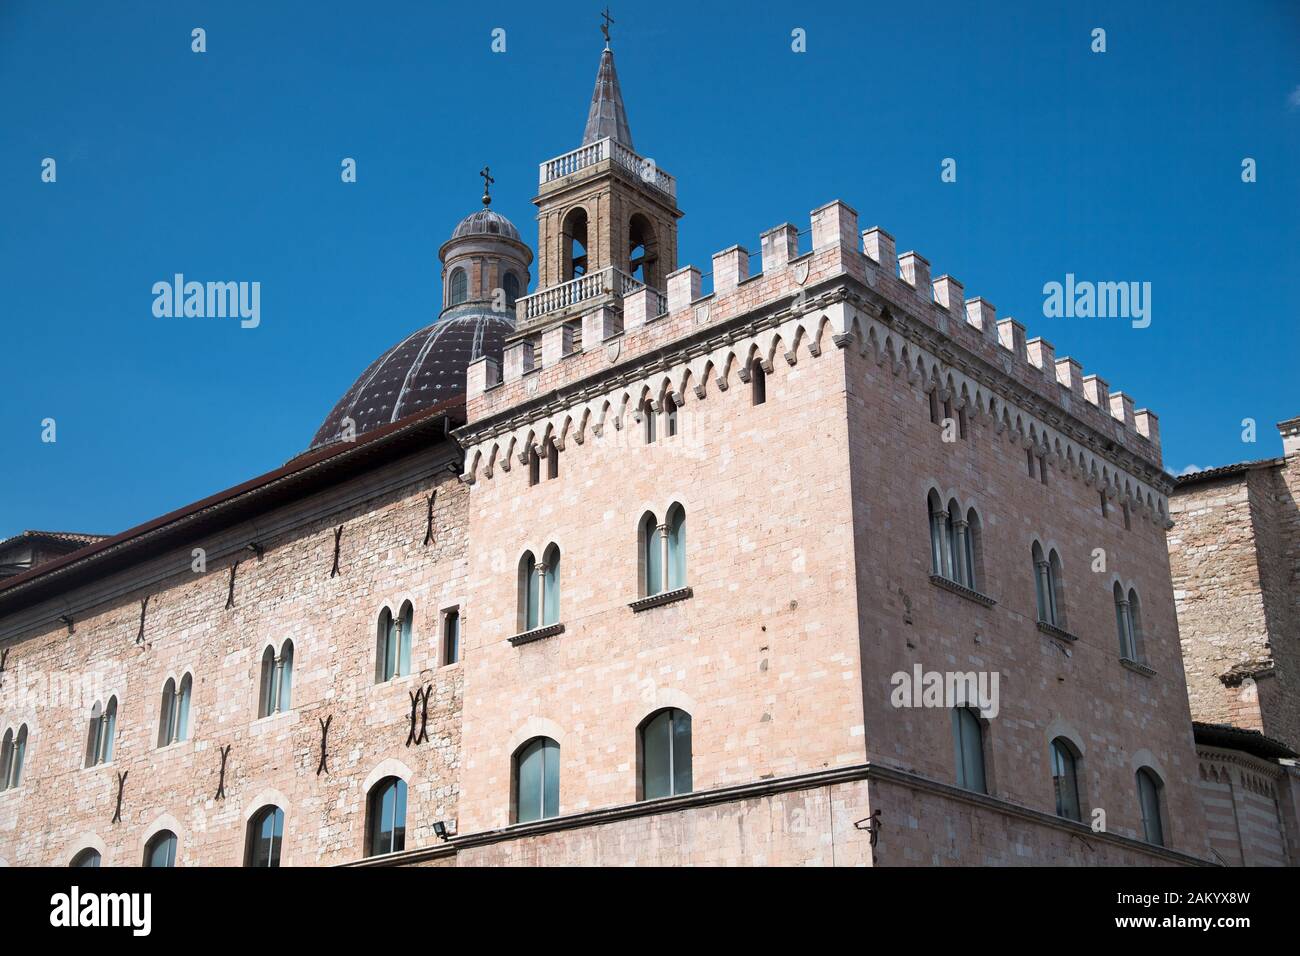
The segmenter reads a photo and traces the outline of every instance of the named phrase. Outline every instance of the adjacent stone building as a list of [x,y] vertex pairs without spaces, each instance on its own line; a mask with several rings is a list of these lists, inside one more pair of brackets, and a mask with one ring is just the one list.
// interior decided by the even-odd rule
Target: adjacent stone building
[[1203,789],[1215,853],[1227,861],[1257,863],[1300,862],[1300,778],[1294,762],[1300,744],[1300,447],[1300,418],[1279,423],[1284,456],[1218,467],[1178,477],[1169,507],[1176,526],[1167,539],[1192,713],[1195,719]]
[[1162,468],[1157,417],[1026,330],[926,262],[838,200],[763,233],[756,254],[737,244],[715,254],[707,272],[678,262],[675,178],[635,151],[611,51],[605,49],[581,144],[539,167],[537,288],[526,293],[534,254],[486,201],[443,245],[443,314],[372,363],[324,421],[307,451],[276,471],[0,583],[0,731],[14,733],[0,805],[0,857],[11,864],[1053,864],[1199,863],[1210,859],[1166,547],[1172,480]]

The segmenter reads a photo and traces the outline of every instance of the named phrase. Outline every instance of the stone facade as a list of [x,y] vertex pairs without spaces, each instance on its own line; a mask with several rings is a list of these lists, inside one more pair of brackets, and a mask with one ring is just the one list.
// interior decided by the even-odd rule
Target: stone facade
[[[562,224],[574,200],[591,200],[588,267],[627,270],[628,218],[669,180],[627,175],[628,162],[579,156],[538,198],[541,289],[522,301],[521,330],[498,363],[486,355],[469,366],[464,406],[427,411],[294,462],[285,469],[0,588],[0,641],[9,652],[6,685],[34,672],[100,671],[121,705],[112,764],[83,769],[88,701],[64,709],[5,703],[3,721],[32,731],[22,784],[0,795],[0,856],[12,864],[65,863],[83,847],[99,848],[106,864],[136,864],[159,828],[178,833],[180,864],[239,864],[251,815],[266,804],[285,810],[283,863],[362,862],[367,793],[387,775],[409,783],[405,850],[370,864],[786,864],[861,865],[1198,863],[1209,859],[1165,541],[1172,481],[1162,469],[1157,418],[978,299],[914,253],[895,254],[893,238],[838,200],[814,210],[806,229],[784,222],[759,237],[761,272],[738,245],[714,255],[710,293],[698,267],[676,267],[676,202],[654,212],[658,260],[641,281],[568,286]],[[897,681],[917,669],[998,680],[978,733],[985,785],[961,784],[954,700],[899,707]],[[640,726],[665,707],[690,714],[690,791],[644,801]],[[519,823],[515,759],[539,736],[559,745],[556,815]],[[675,508],[685,512],[684,579],[665,591],[645,587],[643,520],[659,535]],[[412,678],[375,681],[376,621],[409,600],[415,609]],[[935,572],[930,497],[953,502],[974,563],[965,585]],[[295,642],[294,702],[286,714],[257,718],[258,662],[266,645]],[[187,672],[195,680],[189,741],[157,747],[160,687]],[[1058,816],[1049,749],[1060,738],[1076,756],[1081,821]],[[1142,654],[1122,661],[1111,591],[1116,582],[1142,596]],[[528,622],[528,553],[554,571],[553,621]],[[1164,847],[1146,843],[1135,775],[1141,769],[1157,775]],[[1039,623],[1034,546],[1058,561],[1057,620]],[[462,660],[446,662],[441,625],[448,607],[460,610]],[[427,740],[409,745],[416,687],[431,687]],[[329,717],[329,770],[319,773],[320,720]],[[220,751],[230,745],[224,798],[217,799]],[[207,550],[206,571],[191,571],[193,547]],[[112,821],[122,771],[121,821]]]
[[[1176,525],[1168,541],[1192,714],[1198,720],[1256,730],[1300,751],[1300,591],[1296,584],[1300,566],[1300,440],[1285,438],[1285,457],[1224,467],[1182,477],[1170,502]],[[1294,421],[1281,424],[1285,436],[1296,427]]]

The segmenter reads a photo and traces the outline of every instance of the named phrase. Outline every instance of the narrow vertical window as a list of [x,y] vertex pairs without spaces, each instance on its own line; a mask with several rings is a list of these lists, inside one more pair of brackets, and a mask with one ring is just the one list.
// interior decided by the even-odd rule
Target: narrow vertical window
[[102,706],[97,702],[93,707],[89,723],[86,758],[86,766],[93,766],[111,762],[112,758],[117,708],[116,697],[111,697],[106,706]]
[[558,623],[560,616],[560,571],[561,555],[558,547],[552,543],[544,553],[544,562],[545,568],[542,585],[542,595],[541,622],[543,626]]
[[977,715],[970,708],[960,707],[952,710],[957,786],[982,793],[987,793],[982,734],[982,729]]
[[1026,453],[1027,469],[1029,477],[1033,478],[1035,475],[1035,458],[1032,449],[1028,449]]
[[668,590],[674,590],[686,587],[686,522],[684,510],[679,504],[675,504],[668,510],[667,527],[667,556],[666,577]]
[[518,750],[514,759],[514,822],[521,823],[558,816],[559,780],[559,760],[560,750],[557,742],[549,738],[539,737],[531,740]]
[[753,405],[763,405],[766,400],[766,373],[760,361],[756,360],[751,364],[751,396]]
[[511,272],[506,272],[503,279],[503,290],[505,298],[505,303],[508,308],[513,308],[519,296],[520,286],[519,280],[515,274]]
[[175,741],[183,741],[188,739],[188,731],[190,704],[192,692],[192,678],[190,674],[185,674],[181,681],[177,696],[175,726]]
[[652,799],[692,792],[692,761],[691,716],[683,710],[669,708],[652,715],[640,727],[641,781],[642,799]]
[[1072,745],[1064,738],[1056,738],[1050,744],[1050,754],[1057,815],[1071,820],[1080,821],[1081,815],[1077,773],[1077,758]]
[[678,433],[678,409],[676,403],[671,394],[665,394],[663,401],[665,412],[665,432],[667,437],[675,437]]
[[407,788],[405,781],[395,777],[386,777],[373,787],[369,796],[367,812],[368,818],[366,856],[374,856],[402,851],[405,847]]
[[292,685],[294,665],[294,646],[292,641],[286,641],[281,652],[281,666],[277,704],[277,711],[283,712],[292,709]]
[[1044,485],[1048,485],[1048,476],[1047,461],[1045,456],[1039,456],[1038,461],[1040,482]]
[[1125,530],[1131,530],[1131,510],[1129,505],[1126,501],[1122,506],[1122,511]]
[[20,726],[16,733],[12,728],[6,730],[0,750],[0,791],[16,788],[21,784],[23,766],[28,737],[28,730],[25,724]]
[[1113,588],[1119,653],[1120,659],[1136,660],[1133,644],[1133,637],[1129,603],[1120,584],[1116,582]]
[[547,476],[548,480],[558,478],[559,474],[559,463],[558,446],[553,437],[547,441],[546,449],[547,453]]
[[468,284],[467,275],[464,269],[459,267],[452,270],[449,280],[450,290],[448,300],[449,306],[465,302],[468,296]]
[[540,458],[535,448],[530,447],[528,454],[528,464],[529,486],[536,486],[540,481]]
[[1099,495],[1102,518],[1108,518],[1108,503],[1106,494],[1104,490],[1099,491]]
[[443,621],[443,631],[444,665],[459,663],[461,650],[460,617],[458,608],[453,608],[444,612]]
[[663,589],[662,566],[662,548],[657,520],[654,514],[647,512],[641,520],[638,535],[641,550],[640,561],[642,569],[642,580],[643,596],[650,596],[658,593]]
[[1135,590],[1130,589],[1128,593],[1128,612],[1130,636],[1131,660],[1145,664],[1144,639],[1142,626],[1141,603]]
[[174,739],[174,715],[175,687],[174,680],[169,678],[163,688],[160,709],[160,718],[158,740],[158,747],[164,747],[170,744]]
[[928,394],[929,412],[931,424],[941,424],[941,413],[940,409],[937,389],[932,389]]
[[258,811],[249,823],[246,843],[247,847],[245,865],[249,867],[279,867],[283,839],[284,813],[278,806],[267,806]]
[[650,444],[656,442],[656,414],[654,410],[653,405],[648,397],[642,402],[642,411],[644,426],[644,435],[646,444]]
[[398,630],[397,641],[397,663],[396,676],[405,676],[411,674],[411,651],[414,620],[413,605],[408,601],[403,604],[397,623]]
[[540,600],[539,577],[536,568],[536,560],[531,552],[525,552],[520,560],[518,576],[518,589],[519,593],[518,606],[519,627],[521,632],[531,630],[539,626],[540,621],[538,616]]
[[927,498],[932,558],[932,570],[935,575],[945,576],[946,550],[946,533],[947,511],[942,507],[938,495],[932,490]]
[[1148,843],[1164,847],[1164,825],[1162,817],[1161,798],[1162,784],[1157,776],[1146,766],[1137,771],[1136,775],[1144,838]]
[[276,655],[272,647],[266,647],[262,656],[259,702],[259,716],[263,717],[290,710],[292,706],[292,683],[294,660],[294,646],[292,640],[286,640],[281,649],[280,654]]

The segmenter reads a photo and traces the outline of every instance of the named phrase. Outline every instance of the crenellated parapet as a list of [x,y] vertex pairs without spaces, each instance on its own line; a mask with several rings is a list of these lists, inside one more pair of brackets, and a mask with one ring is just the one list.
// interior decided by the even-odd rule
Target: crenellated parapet
[[1057,357],[1052,344],[1011,317],[998,318],[996,307],[980,296],[967,297],[962,283],[948,274],[932,279],[930,263],[917,251],[896,254],[894,238],[878,226],[859,231],[857,212],[838,200],[813,211],[807,231],[785,222],[760,236],[761,271],[751,275],[753,257],[739,244],[715,253],[708,275],[689,265],[666,276],[666,294],[646,287],[625,294],[621,309],[606,303],[536,338],[512,342],[499,369],[489,358],[470,365],[467,393],[468,424],[459,433],[466,450],[466,481],[489,479],[512,459],[526,461],[529,449],[552,438],[561,444],[618,432],[648,397],[657,409],[665,394],[680,408],[747,379],[755,357],[766,367],[818,360],[832,345],[868,358],[923,392],[936,391],[972,421],[1053,462],[1058,470],[1129,506],[1131,514],[1166,526],[1172,480],[1162,469],[1157,416],[1068,357]]

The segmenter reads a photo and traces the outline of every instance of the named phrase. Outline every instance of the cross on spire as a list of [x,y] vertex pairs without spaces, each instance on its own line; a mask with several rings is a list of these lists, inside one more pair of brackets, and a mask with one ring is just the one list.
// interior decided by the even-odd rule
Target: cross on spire
[[608,5],[602,14],[603,22],[600,27],[605,40],[606,48],[609,48],[610,38],[609,26],[615,22],[611,16]]
[[485,186],[482,201],[485,206],[490,206],[491,201],[490,192],[490,185],[494,183],[495,179],[490,174],[490,167],[486,166],[478,173],[484,180]]

